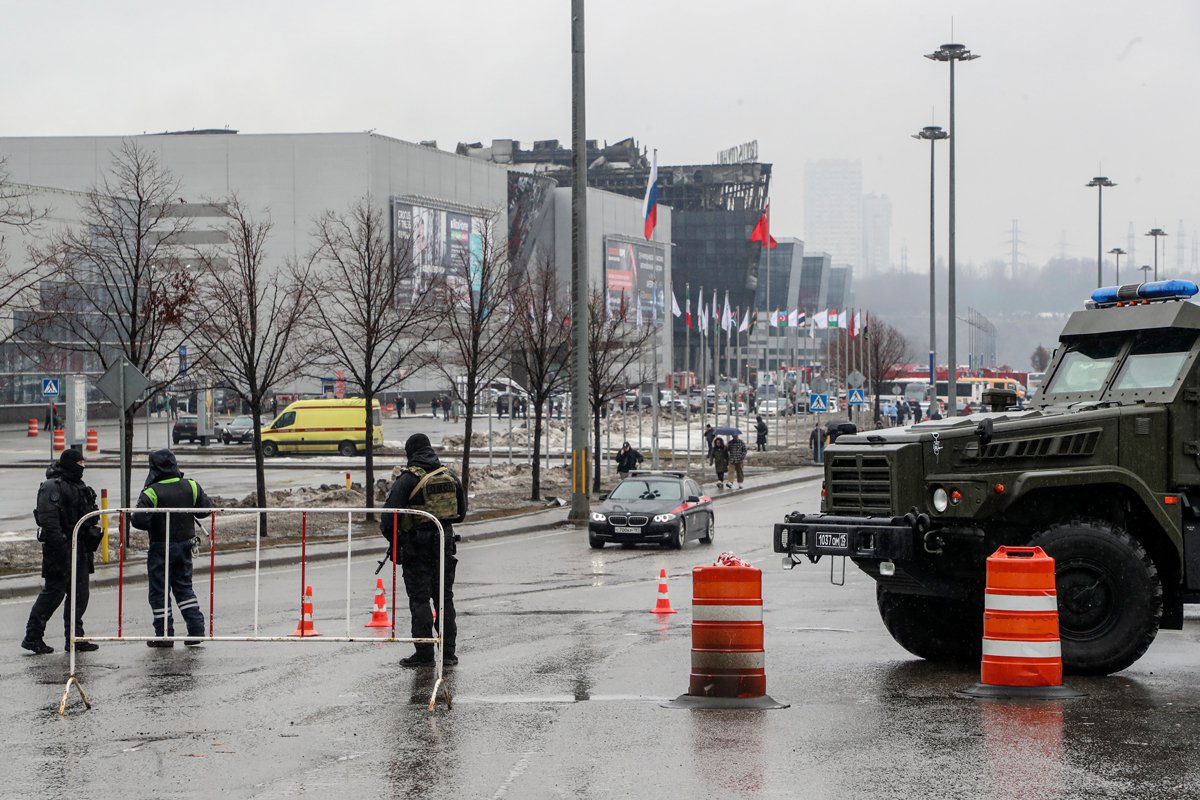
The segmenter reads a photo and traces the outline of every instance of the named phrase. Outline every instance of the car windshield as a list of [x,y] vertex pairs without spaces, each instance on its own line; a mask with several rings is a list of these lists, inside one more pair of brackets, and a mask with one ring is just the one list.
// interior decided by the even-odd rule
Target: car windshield
[[1097,392],[1102,388],[1115,363],[1124,340],[1120,337],[1110,336],[1074,343],[1064,355],[1046,390],[1048,394]]
[[659,480],[655,481],[638,480],[625,480],[616,487],[610,495],[610,499],[619,500],[678,500],[682,498],[682,491],[679,483]]
[[1173,331],[1169,334],[1140,338],[1132,347],[1118,374],[1113,386],[1114,391],[1162,388],[1170,387],[1177,379],[1197,336],[1195,331]]
[[250,427],[254,424],[251,416],[238,416],[232,421],[231,425],[237,427]]

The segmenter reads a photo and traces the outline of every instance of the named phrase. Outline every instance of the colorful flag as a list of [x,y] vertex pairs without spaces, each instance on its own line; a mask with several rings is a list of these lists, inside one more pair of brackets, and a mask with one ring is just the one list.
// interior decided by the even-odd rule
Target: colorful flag
[[655,149],[653,155],[652,166],[645,194],[643,206],[645,239],[651,240],[657,221],[657,150]]
[[869,313],[866,313],[862,331],[862,335],[864,339],[869,339]]
[[672,307],[672,315],[677,318],[681,316],[682,312],[673,291],[673,289],[671,293]]
[[752,336],[756,328],[757,320],[757,310],[755,310],[750,313],[749,332]]
[[775,323],[776,327],[783,328],[788,327],[789,319],[788,311],[784,309],[776,312],[775,315],[776,318]]
[[848,334],[851,339],[857,338],[858,334],[858,314],[852,311],[849,314],[848,325],[847,323]]
[[690,286],[689,284],[686,290],[685,310],[686,318],[685,316],[686,326],[689,330],[693,328],[693,321],[691,308],[690,291]]
[[828,312],[826,328],[834,329],[839,328],[842,319],[836,309],[830,309]]
[[802,310],[797,310],[797,326],[803,327],[807,324],[807,319],[806,312]]
[[769,249],[774,249],[777,245],[777,241],[769,234],[769,202],[765,208],[764,212],[755,226],[750,237],[750,242],[760,242],[765,247]]

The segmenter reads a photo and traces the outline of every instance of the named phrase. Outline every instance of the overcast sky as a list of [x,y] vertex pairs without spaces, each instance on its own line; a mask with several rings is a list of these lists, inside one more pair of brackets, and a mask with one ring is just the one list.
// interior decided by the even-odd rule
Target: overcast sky
[[[1127,0],[1008,0],[994,3],[945,1],[591,0],[587,3],[588,137],[612,141],[631,135],[659,152],[660,163],[710,163],[723,148],[757,138],[761,160],[773,163],[772,232],[804,238],[803,179],[805,161],[828,158],[862,159],[865,191],[886,194],[893,204],[892,259],[897,265],[906,242],[910,270],[923,271],[928,260],[928,144],[909,137],[926,124],[948,125],[948,66],[921,57],[945,42],[959,41],[983,57],[957,68],[959,261],[1008,260],[1011,220],[1019,219],[1025,262],[1039,264],[1058,254],[1064,238],[1071,256],[1095,258],[1097,193],[1083,184],[1102,173],[1120,184],[1105,193],[1105,250],[1124,246],[1130,221],[1140,234],[1157,225],[1168,230],[1166,265],[1173,263],[1180,219],[1191,240],[1200,223],[1200,124],[1200,1],[1134,3]],[[248,133],[375,130],[405,140],[435,139],[444,150],[463,140],[570,138],[570,0],[314,2],[113,2],[8,3],[0,36],[3,106],[0,135],[111,135],[226,126]],[[945,210],[946,150],[939,143],[939,210]],[[1150,262],[1150,240],[1139,236],[1138,261]]]

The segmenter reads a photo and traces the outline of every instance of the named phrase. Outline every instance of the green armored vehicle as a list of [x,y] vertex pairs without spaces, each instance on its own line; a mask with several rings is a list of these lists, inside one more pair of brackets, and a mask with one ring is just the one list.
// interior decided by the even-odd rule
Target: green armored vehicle
[[1200,307],[1186,300],[1197,293],[1197,285],[1183,280],[1098,289],[1085,309],[1071,315],[1032,409],[1013,411],[1011,392],[993,392],[991,412],[924,422],[907,427],[843,435],[826,450],[821,514],[793,512],[774,528],[774,548],[789,566],[826,556],[846,556],[877,581],[877,602],[884,624],[896,641],[914,654],[929,659],[978,659],[981,648],[985,559],[1001,545],[1038,545],[1055,559],[1064,668],[1076,673],[1107,674],[1127,668],[1146,651],[1160,628],[1181,629],[1184,604],[1200,601]]

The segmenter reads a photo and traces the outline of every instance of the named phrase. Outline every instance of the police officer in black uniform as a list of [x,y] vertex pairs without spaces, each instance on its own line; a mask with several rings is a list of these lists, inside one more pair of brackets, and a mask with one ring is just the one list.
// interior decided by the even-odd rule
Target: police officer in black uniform
[[[413,638],[432,638],[433,622],[430,601],[438,602],[439,593],[439,561],[437,527],[431,522],[422,517],[420,522],[409,533],[396,533],[401,555],[400,561],[411,614],[411,634]],[[456,646],[457,630],[455,608],[453,602],[453,587],[457,563],[455,537],[451,523],[463,521],[467,510],[466,494],[457,478],[458,517],[442,523],[445,534],[445,608],[437,609],[442,632],[444,665],[457,665]],[[420,508],[425,502],[423,490],[409,500],[420,479],[411,472],[403,471],[395,481],[385,503],[385,508]],[[417,432],[408,438],[405,447],[409,467],[416,467],[428,473],[442,466],[426,435]],[[399,661],[404,666],[415,667],[434,664],[433,645],[428,643],[415,644],[416,653]],[[400,530],[399,515],[382,514],[380,524],[381,534],[391,543],[394,530]]]
[[[150,540],[147,558],[149,601],[153,614],[155,636],[164,636],[164,615],[166,619],[166,636],[174,636],[173,618],[168,607],[164,609],[165,578],[169,578],[169,590],[186,624],[189,636],[202,637],[205,631],[204,617],[192,586],[192,541],[195,536],[195,520],[209,516],[211,512],[206,510],[193,513],[171,513],[168,529],[168,513],[133,512],[130,523],[136,528],[148,531]],[[211,509],[211,501],[194,479],[185,479],[178,467],[174,453],[166,448],[151,453],[149,457],[150,471],[144,488],[138,499],[137,508],[184,508]],[[173,647],[174,642],[169,640],[151,640],[146,643],[151,647]],[[186,640],[187,645],[200,644],[199,640]],[[163,575],[169,559],[169,575]]]
[[[84,515],[97,510],[95,491],[81,481],[86,465],[84,455],[75,449],[68,449],[46,470],[46,479],[39,487],[35,515],[40,529],[38,537],[42,544],[42,574],[44,585],[31,610],[21,647],[39,655],[54,651],[44,640],[45,627],[59,605],[64,603],[65,650],[70,645],[71,625],[71,550],[70,537],[77,523]],[[82,618],[87,608],[90,594],[89,577],[94,570],[94,551],[100,544],[102,531],[95,518],[79,529],[76,553],[77,569],[75,587],[75,636],[84,636]],[[96,651],[99,645],[90,642],[76,642],[75,651]]]

